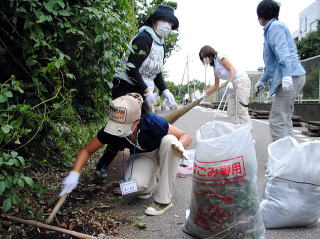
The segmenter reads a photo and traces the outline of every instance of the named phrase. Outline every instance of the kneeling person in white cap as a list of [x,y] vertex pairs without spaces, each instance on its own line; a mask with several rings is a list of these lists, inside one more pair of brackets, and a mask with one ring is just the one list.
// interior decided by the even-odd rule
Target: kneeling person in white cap
[[142,96],[134,92],[115,99],[111,102],[109,120],[106,126],[102,128],[92,140],[80,151],[74,164],[72,170],[63,182],[64,186],[60,196],[70,193],[78,184],[81,169],[86,162],[90,157],[94,153],[104,145],[111,142],[118,147],[118,151],[126,148],[130,148],[130,164],[127,169],[126,174],[126,179],[132,181],[136,184],[138,197],[143,199],[153,196],[154,202],[144,211],[148,215],[160,215],[164,213],[172,207],[172,199],[175,183],[176,175],[179,159],[171,148],[180,149],[180,155],[184,154],[184,148],[188,147],[192,140],[190,136],[178,128],[170,124],[164,118],[152,113],[141,115],[141,109],[143,102]]

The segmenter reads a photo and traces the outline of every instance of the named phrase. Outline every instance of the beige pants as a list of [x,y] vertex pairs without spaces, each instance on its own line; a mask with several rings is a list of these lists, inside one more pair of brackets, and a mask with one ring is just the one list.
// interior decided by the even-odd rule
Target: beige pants
[[[160,148],[154,151],[150,152],[136,154],[135,156],[131,179],[136,181],[139,194],[146,194],[153,193],[153,197],[156,202],[160,203],[167,204],[171,202],[175,185],[176,176],[178,165],[178,158],[174,154],[171,148],[171,144],[178,141],[176,137],[172,135],[166,135],[161,142]],[[127,169],[126,178],[129,178],[131,173],[131,160],[133,156],[130,156],[130,164]]]
[[305,75],[301,75],[303,76],[292,77],[293,85],[293,90],[285,93],[280,85],[278,89],[273,101],[269,116],[270,128],[271,132],[272,140],[275,141],[286,136],[293,136],[293,131],[292,118],[294,111],[294,103],[296,98],[301,91],[305,83],[306,79]]
[[251,119],[248,112],[248,107],[246,107],[242,106],[239,102],[243,102],[242,103],[247,105],[249,101],[251,85],[251,82],[249,78],[243,78],[234,82],[234,90],[228,93],[227,102],[227,115],[233,119],[235,123],[241,123],[239,124],[247,123],[251,123]]

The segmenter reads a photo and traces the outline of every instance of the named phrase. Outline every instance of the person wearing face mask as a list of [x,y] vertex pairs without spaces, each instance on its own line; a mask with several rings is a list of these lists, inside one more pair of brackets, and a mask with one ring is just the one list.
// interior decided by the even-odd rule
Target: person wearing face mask
[[156,85],[159,90],[159,94],[164,96],[166,104],[170,107],[175,107],[176,103],[173,94],[170,92],[165,83],[162,75],[165,53],[164,38],[179,27],[179,22],[174,14],[174,10],[172,7],[165,5],[159,5],[151,16],[147,18],[146,22],[139,30],[138,34],[131,40],[130,45],[134,46],[131,53],[127,56],[123,53],[122,61],[126,64],[130,63],[132,65],[125,71],[116,72],[113,82],[112,94],[114,98],[130,92],[137,92],[144,96],[145,99],[148,104],[156,104],[153,94]]
[[[171,109],[175,109],[177,105],[174,97],[166,85],[162,75],[165,53],[164,38],[179,27],[179,22],[174,14],[174,10],[172,7],[165,5],[159,5],[146,21],[145,25],[140,28],[138,33],[130,42],[132,50],[129,55],[123,54],[122,59],[124,64],[130,64],[126,71],[120,71],[116,72],[113,81],[112,95],[113,99],[124,95],[131,92],[136,92],[142,95],[148,105],[156,105],[156,101],[153,93],[155,86],[159,89],[159,94],[164,96],[165,102]],[[110,143],[106,149],[104,154],[99,160],[97,165],[95,174],[97,183],[103,182],[107,175],[107,168],[114,158],[117,152]]]
[[105,144],[113,142],[117,150],[130,149],[130,161],[125,178],[126,180],[134,181],[137,187],[137,194],[138,198],[145,199],[153,196],[154,202],[144,211],[148,215],[160,215],[164,213],[172,207],[172,199],[179,160],[172,148],[175,147],[178,151],[177,155],[185,155],[185,149],[190,145],[192,140],[190,136],[178,128],[170,124],[164,118],[152,113],[141,115],[141,109],[143,102],[143,98],[137,93],[129,93],[128,95],[122,96],[117,98],[111,102],[110,107],[109,121],[97,134],[79,153],[71,171],[68,176],[64,179],[63,186],[60,196],[71,193],[74,188],[78,185],[80,176],[81,169],[89,159],[91,155],[101,148]]
[[248,108],[239,103],[248,104],[250,95],[251,82],[246,72],[237,70],[235,68],[228,58],[228,57],[223,54],[219,53],[209,45],[205,45],[200,49],[199,56],[202,63],[206,65],[210,65],[214,69],[215,83],[206,91],[202,94],[202,98],[219,88],[220,80],[221,79],[228,81],[227,87],[228,91],[227,100],[227,113],[229,117],[233,119],[234,123],[241,123],[239,124],[247,123],[251,124],[251,119],[248,112]]
[[305,71],[300,62],[297,52],[297,48],[288,28],[285,24],[278,20],[280,4],[272,0],[263,0],[258,4],[257,9],[258,20],[260,25],[263,26],[265,43],[264,44],[263,57],[265,65],[264,71],[261,77],[255,86],[256,91],[264,88],[267,81],[269,84],[270,95],[275,95],[269,115],[270,128],[273,142],[286,136],[293,136],[293,129],[291,117],[292,117],[294,110],[294,103],[295,99],[299,94],[305,83]]

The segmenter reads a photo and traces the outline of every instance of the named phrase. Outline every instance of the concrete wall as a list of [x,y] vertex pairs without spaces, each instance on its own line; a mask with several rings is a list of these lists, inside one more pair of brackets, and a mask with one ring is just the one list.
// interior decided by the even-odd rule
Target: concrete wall
[[[304,121],[320,121],[320,104],[314,103],[307,103],[309,104],[303,103],[298,103],[300,104],[295,104],[295,108],[294,115],[301,116],[301,120]],[[250,109],[255,110],[264,110],[269,111],[271,108],[271,104],[266,104],[252,103],[254,104],[250,105]]]

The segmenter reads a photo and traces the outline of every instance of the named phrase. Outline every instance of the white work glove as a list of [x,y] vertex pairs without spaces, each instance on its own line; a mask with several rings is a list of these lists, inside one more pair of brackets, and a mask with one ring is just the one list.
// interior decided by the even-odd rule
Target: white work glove
[[157,103],[155,98],[153,92],[149,91],[148,92],[144,94],[145,99],[147,104],[149,105],[151,104],[156,105],[156,103]]
[[187,159],[188,155],[185,149],[184,148],[183,144],[179,141],[172,143],[171,146],[174,153],[178,158],[183,158]]
[[175,99],[173,95],[169,90],[170,89],[165,89],[163,92],[163,93],[165,100],[166,106],[167,104],[170,108],[178,106],[177,105],[175,101]]
[[263,82],[259,79],[257,83],[255,85],[255,90],[256,92],[261,90],[265,88],[265,83]]
[[292,77],[290,76],[286,76],[282,78],[282,88],[284,92],[292,91],[293,90],[293,86]]
[[233,91],[234,89],[233,83],[229,81],[227,85],[228,86],[226,86],[228,91]]
[[60,197],[66,194],[69,194],[77,185],[79,181],[80,175],[80,173],[73,171],[72,170],[64,180],[63,183],[63,189],[59,195]]
[[207,96],[206,92],[203,92],[201,95],[200,99],[202,100],[203,99]]

